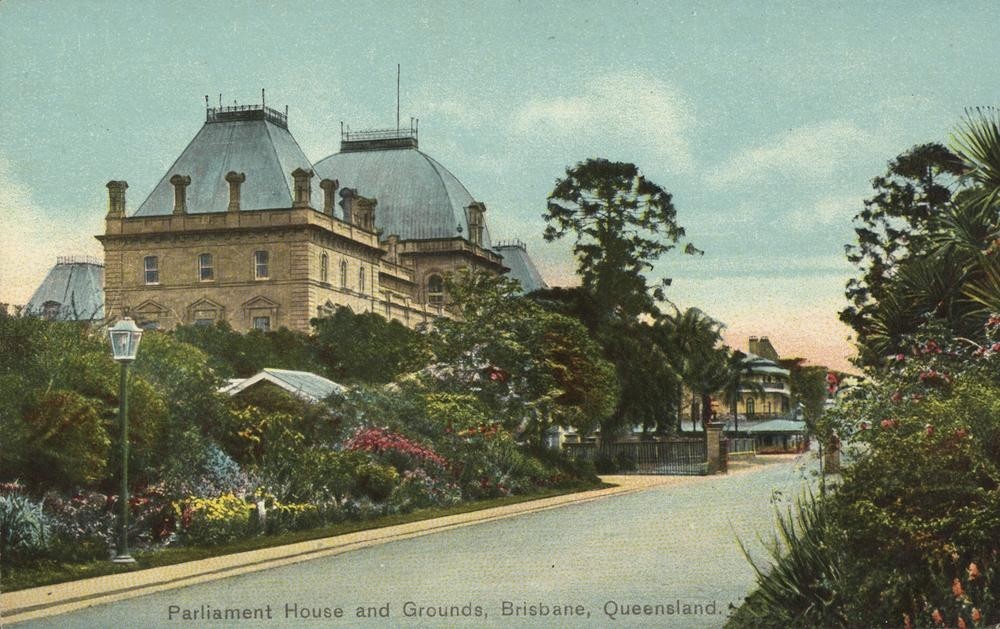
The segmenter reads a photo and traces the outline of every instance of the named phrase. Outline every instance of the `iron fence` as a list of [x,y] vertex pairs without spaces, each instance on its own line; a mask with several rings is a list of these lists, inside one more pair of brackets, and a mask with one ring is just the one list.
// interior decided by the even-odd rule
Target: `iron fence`
[[564,444],[563,447],[572,457],[596,463],[612,464],[620,474],[676,475],[707,475],[707,454],[705,441],[698,439],[694,440],[677,440],[650,442],[624,442],[602,443],[599,447],[594,443],[574,444]]

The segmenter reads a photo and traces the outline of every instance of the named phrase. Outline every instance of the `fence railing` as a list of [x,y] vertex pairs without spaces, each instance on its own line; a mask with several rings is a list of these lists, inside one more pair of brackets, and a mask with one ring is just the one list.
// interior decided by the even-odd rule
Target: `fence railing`
[[653,442],[625,442],[603,443],[599,447],[594,443],[574,444],[564,444],[563,448],[573,457],[591,462],[607,464],[611,461],[619,474],[692,475],[707,475],[707,454],[705,442],[699,438],[695,440],[676,440]]

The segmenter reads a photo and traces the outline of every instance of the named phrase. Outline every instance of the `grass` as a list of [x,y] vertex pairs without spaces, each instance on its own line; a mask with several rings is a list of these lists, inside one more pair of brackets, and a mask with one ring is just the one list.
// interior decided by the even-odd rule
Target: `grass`
[[72,563],[53,560],[39,560],[27,565],[4,566],[3,579],[3,591],[8,592],[46,585],[176,564],[225,555],[292,544],[442,517],[460,514],[612,486],[606,483],[581,484],[533,493],[464,503],[448,507],[421,509],[406,513],[383,516],[367,520],[342,522],[317,528],[272,535],[248,537],[229,544],[207,547],[178,547],[132,552],[137,563],[130,565],[115,564],[107,560],[98,560],[81,563]]

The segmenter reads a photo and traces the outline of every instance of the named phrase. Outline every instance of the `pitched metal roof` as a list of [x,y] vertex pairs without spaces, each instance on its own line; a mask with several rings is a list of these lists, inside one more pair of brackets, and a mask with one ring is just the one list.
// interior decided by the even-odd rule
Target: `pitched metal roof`
[[44,315],[57,320],[94,321],[104,320],[104,297],[103,290],[104,270],[103,263],[96,259],[67,257],[57,259],[56,265],[52,268],[26,305],[27,313],[34,315]]
[[[375,224],[384,237],[396,234],[403,240],[467,237],[470,233],[466,208],[474,202],[474,198],[460,181],[441,164],[416,148],[416,140],[402,145],[391,137],[343,148],[340,152],[316,162],[315,171],[318,177],[338,180],[342,187],[355,188],[360,195],[376,198]],[[484,229],[483,244],[486,248],[492,248],[488,229]]]
[[503,256],[503,262],[510,270],[507,274],[520,283],[523,293],[529,293],[535,290],[548,288],[547,284],[541,276],[527,252],[525,243],[519,241],[505,242],[501,241],[494,249]]
[[741,429],[748,433],[754,434],[765,433],[783,433],[804,434],[806,430],[805,422],[801,421],[784,419],[774,419]]
[[[206,122],[146,199],[135,212],[135,216],[165,215],[173,213],[174,191],[170,179],[174,174],[192,178],[186,190],[186,211],[191,214],[227,211],[229,203],[229,186],[224,177],[229,172],[245,173],[246,179],[241,186],[241,211],[267,209],[288,208],[292,206],[294,185],[291,173],[298,168],[309,170],[314,168],[286,127],[285,117],[269,108],[250,106],[235,108],[209,109]],[[319,183],[322,178],[314,176],[312,180],[312,206],[321,208],[323,198]]]
[[345,387],[326,378],[310,372],[267,368],[249,378],[232,380],[219,391],[233,396],[263,380],[276,385],[294,395],[312,402],[319,402],[334,394],[342,394],[346,391]]

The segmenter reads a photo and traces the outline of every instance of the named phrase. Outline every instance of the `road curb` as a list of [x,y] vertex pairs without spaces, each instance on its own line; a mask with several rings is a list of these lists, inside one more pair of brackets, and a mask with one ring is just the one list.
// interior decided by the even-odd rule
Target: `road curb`
[[[26,589],[0,595],[0,621],[5,625],[56,615],[107,603],[339,554],[394,541],[402,540],[448,530],[646,490],[658,486],[676,484],[681,477],[654,477],[623,476],[605,478],[617,486],[569,494],[403,524],[292,544],[232,554],[189,562]],[[691,480],[703,477],[685,477]]]

